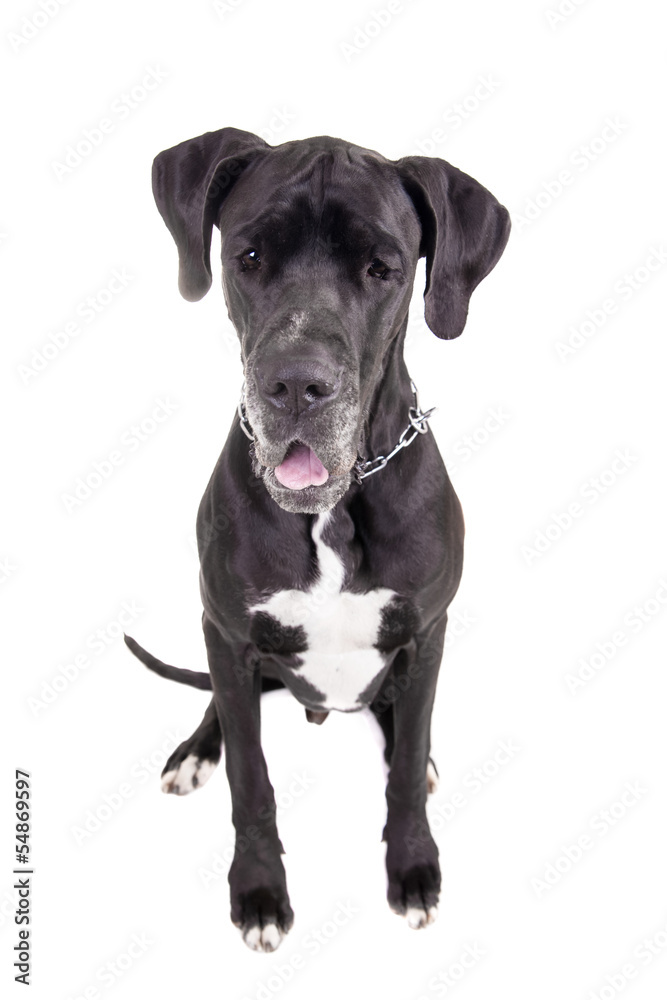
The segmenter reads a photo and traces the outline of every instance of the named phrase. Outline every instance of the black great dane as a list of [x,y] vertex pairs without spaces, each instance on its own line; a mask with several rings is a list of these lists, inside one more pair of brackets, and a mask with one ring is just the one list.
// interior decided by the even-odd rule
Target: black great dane
[[252,133],[228,127],[178,144],[156,156],[153,174],[154,198],[179,250],[179,292],[190,301],[200,300],[211,286],[210,243],[214,224],[222,237],[222,281],[228,312],[239,337],[246,386],[228,437],[202,501],[197,520],[204,630],[210,675],[167,666],[127,637],[129,649],[158,674],[214,692],[199,729],[170,757],[163,775],[163,790],[181,795],[203,784],[220,759],[223,740],[238,847],[230,867],[231,917],[251,949],[273,951],[292,924],[274,797],[260,740],[260,693],[286,686],[305,708],[308,721],[322,723],[330,710],[350,712],[369,706],[384,731],[389,769],[385,839],[389,905],[417,928],[434,920],[440,887],[438,851],[426,821],[426,797],[436,778],[430,756],[430,723],[450,601],[456,592],[462,568],[463,524],[460,506],[414,391],[402,354],[417,259],[426,256],[425,318],[438,338],[457,338],[465,324],[470,294],[499,260],[509,235],[509,214],[483,186],[443,160],[413,155],[392,162],[374,151],[334,138],[318,137],[271,146]]

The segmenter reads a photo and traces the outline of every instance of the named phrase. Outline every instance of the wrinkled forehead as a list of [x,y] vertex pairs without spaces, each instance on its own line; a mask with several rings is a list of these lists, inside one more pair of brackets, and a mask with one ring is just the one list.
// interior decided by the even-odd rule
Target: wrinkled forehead
[[415,210],[392,165],[378,154],[354,146],[332,145],[330,141],[320,147],[298,142],[285,144],[269,151],[246,169],[222,207],[220,225],[223,238],[251,245],[268,239],[287,248],[314,242],[330,252],[352,253],[385,250],[410,259],[419,248],[420,228]]

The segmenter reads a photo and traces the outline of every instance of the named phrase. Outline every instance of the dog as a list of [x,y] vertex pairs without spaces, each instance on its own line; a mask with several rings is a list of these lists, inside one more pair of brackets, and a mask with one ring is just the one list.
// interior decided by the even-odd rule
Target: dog
[[229,435],[202,500],[197,521],[204,634],[210,673],[185,670],[160,662],[127,635],[126,644],[145,665],[164,676],[214,693],[199,728],[171,755],[163,774],[163,790],[182,795],[204,784],[220,760],[223,740],[237,846],[230,869],[231,917],[251,949],[273,952],[293,923],[275,815],[275,801],[260,740],[260,693],[284,686],[303,704],[308,721],[321,725],[330,711],[351,712],[369,707],[383,730],[389,767],[385,831],[388,904],[414,928],[426,927],[436,915],[440,886],[438,851],[426,819],[426,798],[438,775],[430,758],[430,723],[450,601],[456,593],[462,570],[464,528],[461,509],[402,357],[417,259],[426,256],[425,321],[434,335],[447,341],[463,332],[471,292],[499,261],[510,232],[509,213],[481,184],[443,160],[416,155],[392,161],[374,151],[326,135],[272,146],[250,132],[223,127],[160,152],[153,164],[153,189],[158,208],[179,250],[179,291],[189,301],[201,300],[212,284],[210,253],[213,226],[221,230],[223,290],[229,316],[239,336],[245,384]]

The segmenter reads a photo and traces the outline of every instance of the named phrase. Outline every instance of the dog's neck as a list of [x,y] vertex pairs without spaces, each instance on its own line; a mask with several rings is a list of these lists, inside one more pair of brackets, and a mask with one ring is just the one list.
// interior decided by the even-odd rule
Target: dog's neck
[[366,459],[371,459],[381,455],[388,455],[395,447],[401,435],[409,423],[409,408],[415,404],[411,381],[403,355],[403,350],[408,321],[406,316],[384,359],[382,376],[372,396],[365,423],[363,445]]

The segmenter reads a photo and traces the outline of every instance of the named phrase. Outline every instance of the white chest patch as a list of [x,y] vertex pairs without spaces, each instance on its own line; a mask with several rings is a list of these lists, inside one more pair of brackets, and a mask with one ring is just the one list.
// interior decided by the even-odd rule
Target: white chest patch
[[343,591],[344,567],[338,555],[321,540],[330,512],[316,517],[312,535],[315,543],[320,572],[318,580],[310,591],[288,590],[275,593],[266,601],[251,607],[249,611],[268,613],[286,627],[302,627],[306,635],[308,649],[299,655],[302,664],[296,673],[325,695],[323,710],[351,711],[360,708],[359,696],[385,667],[385,659],[375,647],[382,620],[382,610],[395,595],[391,589],[381,588],[362,594]]

